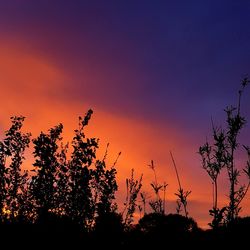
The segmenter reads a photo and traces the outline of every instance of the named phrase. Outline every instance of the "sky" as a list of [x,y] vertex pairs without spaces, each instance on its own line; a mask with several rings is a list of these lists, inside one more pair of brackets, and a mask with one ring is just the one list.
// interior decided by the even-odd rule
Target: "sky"
[[[64,124],[64,136],[66,141],[71,139],[79,115],[84,115],[89,108],[94,109],[94,115],[86,134],[100,138],[100,155],[105,149],[105,144],[110,143],[109,160],[114,161],[118,153],[122,152],[117,167],[120,187],[116,198],[121,206],[125,198],[125,178],[129,177],[132,167],[137,177],[143,172],[143,189],[150,193],[150,183],[153,179],[153,174],[148,165],[152,159],[155,163],[159,180],[168,182],[166,208],[168,212],[175,212],[175,193],[178,187],[169,151],[173,152],[185,190],[192,190],[189,203],[189,214],[197,220],[200,226],[205,227],[210,219],[208,212],[212,205],[212,191],[211,182],[201,165],[201,160],[197,152],[199,148],[211,135],[211,116],[216,124],[223,125],[225,120],[224,108],[228,105],[235,105],[241,78],[250,72],[250,5],[249,1],[212,0],[194,1],[124,0],[119,1],[111,0],[102,1],[90,0],[7,0],[0,0],[0,103],[1,107],[0,122],[0,135],[9,127],[9,116],[23,114],[26,118],[24,129],[32,132],[34,137],[60,122]],[[221,206],[227,202],[228,183],[225,175],[220,179],[219,194]],[[250,118],[250,89],[243,96],[242,110],[246,118]],[[247,124],[241,136],[242,142],[250,144],[250,128]],[[250,213],[250,193],[243,203],[243,215]],[[26,157],[32,162],[31,156]]]

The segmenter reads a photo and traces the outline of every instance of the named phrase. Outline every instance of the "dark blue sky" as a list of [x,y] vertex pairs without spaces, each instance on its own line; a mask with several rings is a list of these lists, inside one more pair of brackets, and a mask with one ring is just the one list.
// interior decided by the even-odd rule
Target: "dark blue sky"
[[[0,1],[0,32],[7,36],[24,39],[27,47],[47,56],[58,65],[71,74],[73,80],[68,86],[66,98],[82,98],[82,92],[92,92],[84,97],[90,101],[93,93],[96,97],[92,106],[99,105],[104,106],[112,112],[121,112],[131,116],[180,122],[192,127],[195,118],[197,125],[203,125],[203,120],[232,103],[240,80],[244,74],[249,73],[250,39],[250,3],[246,1],[82,1],[46,1]],[[82,75],[90,71],[90,77],[83,84]]]

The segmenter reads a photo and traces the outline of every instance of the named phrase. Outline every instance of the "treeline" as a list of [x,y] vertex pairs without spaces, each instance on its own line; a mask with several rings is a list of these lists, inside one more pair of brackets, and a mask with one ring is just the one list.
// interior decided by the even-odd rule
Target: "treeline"
[[[244,145],[248,158],[243,171],[248,178],[248,185],[239,185],[239,178],[241,171],[236,167],[235,158],[236,151],[239,147],[238,137],[247,120],[241,115],[241,97],[244,89],[248,83],[248,79],[244,77],[239,94],[238,104],[236,108],[226,108],[227,120],[227,128],[223,129],[212,124],[213,134],[212,142],[206,142],[199,150],[202,161],[202,166],[207,172],[214,186],[213,203],[210,213],[212,217],[211,230],[202,231],[188,213],[188,198],[191,192],[183,189],[173,155],[170,151],[178,183],[176,210],[176,214],[168,214],[165,208],[167,183],[160,183],[157,178],[156,168],[153,161],[149,164],[155,179],[150,183],[154,193],[154,197],[148,197],[147,193],[142,191],[142,175],[137,180],[132,169],[130,177],[126,179],[127,192],[123,208],[118,209],[115,197],[118,187],[116,179],[116,166],[120,153],[112,166],[107,164],[108,144],[103,158],[97,159],[96,153],[98,149],[99,142],[98,138],[88,138],[85,134],[85,128],[89,123],[93,111],[89,110],[84,117],[79,117],[78,126],[74,131],[74,136],[71,142],[64,145],[62,135],[64,125],[60,124],[50,129],[47,133],[41,132],[36,138],[32,138],[30,133],[24,133],[22,129],[25,118],[21,116],[17,117],[11,117],[11,126],[5,133],[0,143],[0,236],[10,244],[12,238],[19,240],[12,243],[22,243],[35,240],[43,244],[50,242],[57,244],[73,243],[96,246],[111,246],[128,248],[134,246],[145,247],[165,244],[166,239],[170,243],[182,245],[192,244],[193,245],[221,243],[225,241],[230,245],[236,242],[250,231],[250,218],[239,218],[240,206],[241,202],[246,196],[250,183],[250,148]],[[218,177],[223,169],[227,170],[230,186],[229,195],[229,204],[221,208],[218,207]],[[26,149],[31,145],[34,158],[32,169],[28,171],[23,169]],[[134,218],[136,209],[140,215],[140,220],[135,225]],[[145,211],[148,203],[151,211]]]
[[115,164],[109,167],[106,166],[106,153],[103,159],[96,159],[96,151],[98,147],[98,140],[95,138],[86,138],[84,132],[84,127],[87,126],[93,110],[89,110],[84,118],[79,117],[79,126],[74,132],[75,134],[71,144],[73,150],[68,158],[68,152],[69,144],[63,145],[61,136],[63,128],[62,123],[51,129],[46,133],[41,132],[39,136],[32,140],[34,148],[33,153],[35,160],[31,174],[21,169],[24,159],[24,151],[29,147],[31,140],[31,134],[22,132],[24,117],[11,117],[12,126],[5,133],[5,137],[0,143],[0,217],[2,222],[34,222],[49,214],[53,214],[70,218],[75,223],[80,225],[85,230],[90,230],[94,224],[97,217],[103,214],[116,211],[117,206],[114,200],[117,189]]
[[[142,175],[139,179],[135,178],[133,169],[130,177],[126,179],[127,194],[123,209],[119,211],[115,199],[115,194],[118,188],[116,180],[116,166],[120,153],[112,166],[107,166],[108,144],[103,159],[97,159],[96,154],[99,141],[95,138],[86,138],[84,131],[90,120],[93,112],[89,110],[84,117],[79,117],[78,128],[74,130],[74,136],[71,143],[71,150],[69,143],[63,145],[62,134],[64,125],[60,124],[50,129],[47,133],[41,132],[37,138],[31,139],[31,133],[24,133],[22,129],[25,118],[21,116],[17,117],[11,117],[11,126],[5,133],[0,143],[0,232],[3,242],[8,239],[9,244],[23,243],[21,239],[28,237],[29,242],[36,241],[40,244],[47,242],[59,244],[73,243],[89,245],[108,245],[106,238],[112,239],[111,245],[125,247],[142,242],[144,235],[150,235],[154,237],[152,232],[160,226],[168,225],[170,233],[174,232],[172,227],[177,223],[178,235],[187,235],[198,229],[196,222],[187,216],[165,214],[165,195],[167,184],[158,183],[155,167],[152,160],[150,167],[154,173],[155,179],[151,184],[156,196],[149,200],[145,192],[141,192],[142,184]],[[24,170],[25,152],[32,142],[34,162],[31,170]],[[137,208],[142,218],[138,224],[133,223],[134,215]],[[146,213],[146,202],[151,206],[151,213]],[[143,205],[137,204],[140,196]],[[163,199],[160,192],[164,192]]]

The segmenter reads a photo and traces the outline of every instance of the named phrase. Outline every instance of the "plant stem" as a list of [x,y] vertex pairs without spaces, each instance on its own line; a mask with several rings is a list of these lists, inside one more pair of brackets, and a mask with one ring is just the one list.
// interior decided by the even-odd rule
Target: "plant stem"
[[182,189],[180,180],[177,168],[172,152],[170,150],[170,153],[172,160],[175,170],[176,174],[179,187],[179,191],[182,196],[181,200],[181,204],[182,203],[184,208],[185,216],[188,217],[187,214],[188,216],[186,205],[186,200],[183,199],[187,199],[184,196],[184,190]]
[[217,208],[218,204],[217,206],[218,200],[218,191],[217,178],[214,180],[214,207],[216,211],[217,209]]
[[173,156],[171,150],[170,153],[172,160],[175,170],[176,174],[179,187],[180,191],[182,189],[179,176],[178,173],[176,164]]

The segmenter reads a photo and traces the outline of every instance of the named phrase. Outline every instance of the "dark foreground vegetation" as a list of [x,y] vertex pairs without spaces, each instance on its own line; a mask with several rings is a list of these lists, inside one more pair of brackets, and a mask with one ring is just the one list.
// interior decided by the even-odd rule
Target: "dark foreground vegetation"
[[[209,230],[200,229],[194,219],[188,216],[188,196],[192,193],[183,189],[173,155],[170,151],[170,153],[176,173],[179,188],[176,193],[177,201],[176,214],[170,214],[165,210],[167,183],[158,183],[156,170],[153,160],[149,166],[152,170],[154,178],[151,184],[154,196],[149,198],[146,193],[142,191],[142,176],[137,179],[132,169],[130,177],[126,179],[127,193],[123,208],[118,208],[115,199],[115,194],[118,188],[116,180],[116,166],[120,153],[113,164],[107,165],[108,147],[102,159],[97,159],[96,154],[99,142],[97,138],[87,138],[84,131],[91,118],[92,110],[88,111],[84,117],[79,117],[79,122],[70,146],[62,142],[63,125],[59,124],[45,133],[41,132],[37,138],[31,139],[31,134],[22,132],[24,117],[11,117],[11,128],[6,131],[4,136],[0,143],[0,246],[16,247],[29,249],[46,248],[53,248],[85,249],[98,247],[104,249],[125,249],[136,248],[140,249],[157,248],[167,249],[180,248],[216,248],[222,245],[225,249],[242,245],[249,247],[250,223],[250,217],[240,218],[241,202],[246,196],[250,181],[250,147],[243,145],[248,157],[244,169],[237,168],[235,161],[236,153],[240,146],[238,136],[247,121],[241,114],[241,97],[244,89],[248,83],[248,79],[244,77],[239,94],[239,100],[236,108],[226,108],[226,129],[218,128],[212,123],[213,135],[212,142],[207,142],[198,150],[202,160],[202,166],[207,172],[212,181],[214,187],[213,204],[209,212],[212,217]],[[218,208],[218,181],[220,173],[225,170],[227,172],[230,186],[229,195],[229,203],[222,208]],[[32,168],[29,172],[23,169],[23,163],[25,159],[25,151],[30,145],[32,140],[34,161]],[[248,183],[240,186],[240,175],[244,173],[247,177]],[[137,211],[140,215],[140,219],[136,224],[133,217]],[[146,203],[150,208],[149,212],[147,208]]]
[[107,215],[93,230],[89,232],[83,231],[81,227],[66,218],[58,217],[54,215],[50,215],[46,221],[34,223],[23,223],[19,222],[10,224],[6,223],[1,225],[1,246],[7,246],[11,249],[17,247],[28,249],[50,248],[81,249],[136,249],[146,249],[150,248],[173,249],[174,246],[177,249],[185,248],[200,249],[216,249],[220,247],[231,249],[233,247],[249,247],[250,221],[250,217],[238,218],[234,223],[229,226],[222,227],[216,230],[213,229],[205,230],[200,229],[192,219],[176,214],[170,214],[166,215],[153,213],[147,215],[137,224],[128,230],[121,221],[120,214],[112,213]]

